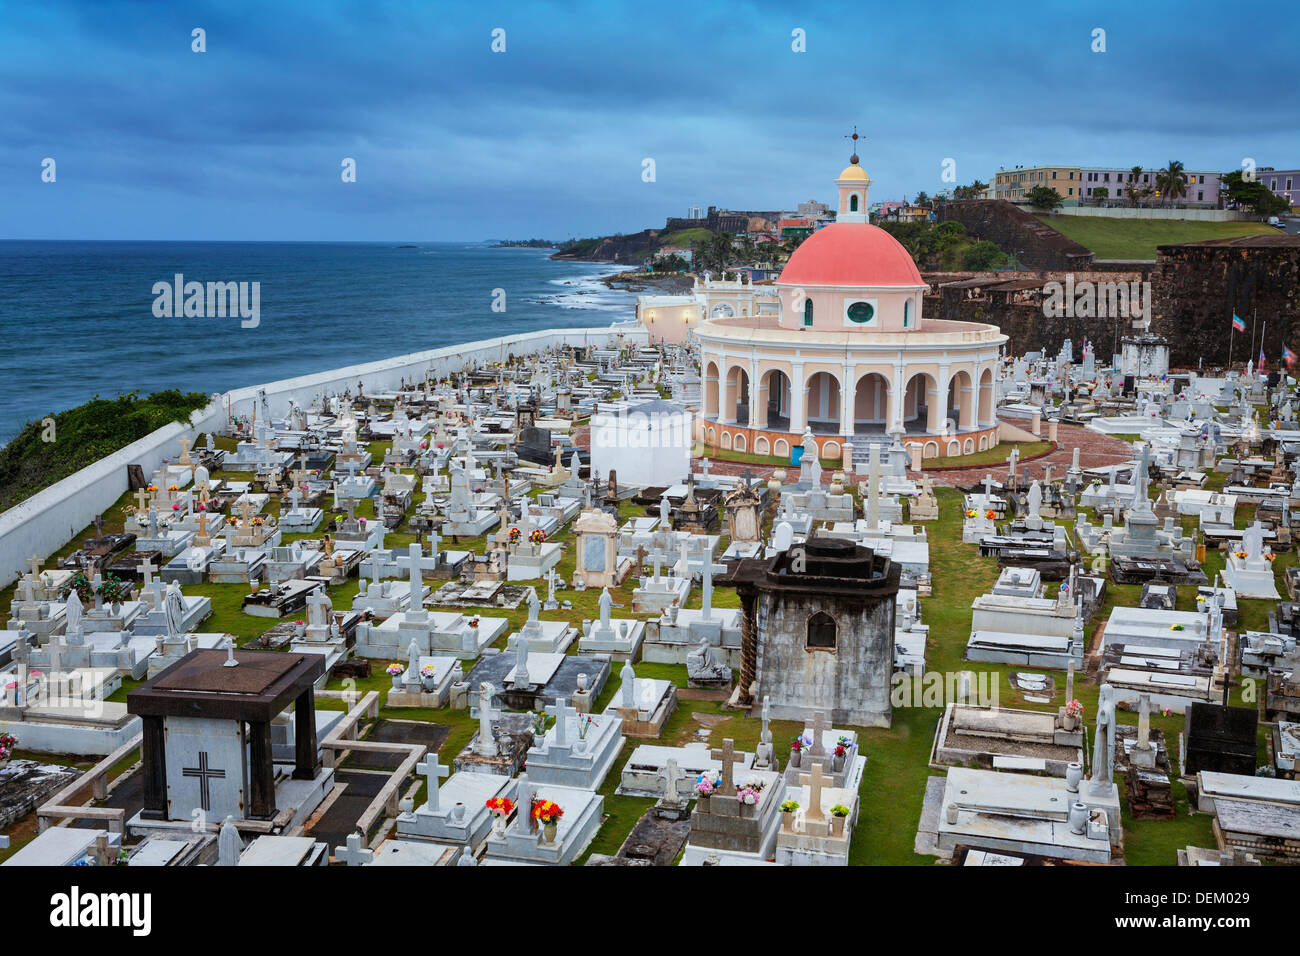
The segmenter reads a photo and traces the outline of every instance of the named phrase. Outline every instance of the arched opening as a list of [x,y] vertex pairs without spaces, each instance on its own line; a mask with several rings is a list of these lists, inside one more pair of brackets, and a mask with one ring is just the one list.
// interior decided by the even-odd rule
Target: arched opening
[[978,421],[981,427],[989,427],[993,423],[994,413],[994,379],[992,370],[986,368],[980,375],[978,402]]
[[904,302],[903,328],[907,329],[912,327],[913,323],[913,304],[910,299]]
[[804,327],[811,327],[813,323],[814,308],[812,298],[806,298],[804,302],[803,313],[803,323]]
[[973,428],[975,420],[975,398],[970,373],[960,369],[951,377],[948,388],[947,417],[959,428]]
[[732,305],[725,302],[714,305],[710,311],[710,318],[729,318],[735,316],[735,311]]
[[790,448],[788,442],[784,439],[777,439],[773,447],[773,455],[780,458],[788,460],[790,456]]
[[731,447],[731,433],[724,429],[721,433],[721,438],[720,447],[724,450],[729,450]]
[[850,197],[850,205],[849,212],[859,212],[859,200],[857,194],[852,194]]
[[725,386],[725,395],[721,409],[720,421],[748,424],[749,420],[749,375],[742,366],[734,366],[728,371]]
[[758,436],[755,441],[754,450],[755,454],[764,455],[768,455],[770,450],[770,445],[767,438],[763,436]]
[[745,434],[741,433],[737,433],[734,438],[733,445],[734,450],[738,452],[745,452],[747,449],[747,440]]
[[717,364],[713,362],[708,362],[705,367],[704,378],[704,402],[703,415],[708,418],[717,418],[719,405],[719,370]]
[[822,371],[814,374],[808,379],[805,402],[808,427],[816,434],[840,434],[840,386],[836,377],[829,373]]
[[789,376],[777,369],[772,369],[762,375],[759,382],[756,409],[756,419],[752,426],[756,428],[767,428],[780,431],[789,431],[791,392]]
[[837,627],[833,618],[825,612],[819,611],[811,615],[807,624],[807,649],[827,649],[834,650],[837,645]]
[[916,433],[938,433],[942,426],[942,411],[937,382],[933,376],[925,372],[918,372],[908,379],[904,393],[903,426],[905,432]]
[[855,388],[853,434],[885,433],[888,429],[890,409],[890,391],[888,379],[883,374],[873,372],[862,376],[858,381]]

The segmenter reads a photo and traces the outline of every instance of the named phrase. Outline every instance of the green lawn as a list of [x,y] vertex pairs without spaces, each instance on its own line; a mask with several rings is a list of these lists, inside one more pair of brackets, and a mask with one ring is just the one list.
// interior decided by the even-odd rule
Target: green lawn
[[1019,448],[1020,460],[1024,462],[1053,448],[1051,442],[1002,442],[990,449],[960,456],[931,458],[923,460],[923,470],[937,470],[956,466],[1002,464],[1008,462],[1012,448]]
[[1097,216],[1039,215],[1040,220],[1093,251],[1099,259],[1126,259],[1155,260],[1158,245],[1236,237],[1275,231],[1261,222],[1207,222],[1187,220],[1145,220],[1115,219]]

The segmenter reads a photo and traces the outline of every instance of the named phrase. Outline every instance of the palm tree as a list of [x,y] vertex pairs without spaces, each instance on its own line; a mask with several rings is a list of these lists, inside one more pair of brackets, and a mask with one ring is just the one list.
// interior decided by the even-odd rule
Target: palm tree
[[1138,184],[1144,168],[1138,165],[1131,168],[1130,173],[1131,179],[1126,191],[1131,205],[1135,207],[1137,204],[1141,188]]
[[1166,168],[1157,173],[1157,185],[1161,192],[1162,197],[1170,201],[1174,199],[1186,196],[1188,181],[1183,162],[1171,160]]

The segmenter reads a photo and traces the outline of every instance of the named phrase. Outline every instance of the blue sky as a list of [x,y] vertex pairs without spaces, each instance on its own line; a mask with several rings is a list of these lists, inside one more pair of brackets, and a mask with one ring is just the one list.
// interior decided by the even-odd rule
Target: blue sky
[[[1280,168],[1300,165],[1296,62],[1290,37],[1246,13],[1225,30],[1223,10],[1208,3],[1131,4],[829,3],[792,11],[790,3],[415,3],[241,3],[100,2],[39,4],[0,1],[0,238],[411,240],[586,236],[656,226],[691,205],[786,209],[807,198],[830,199],[854,122],[866,139],[860,150],[877,201],[939,190],[942,160],[954,158],[958,182],[989,179],[998,166],[1044,162],[1157,166],[1178,158],[1191,169],[1232,169],[1246,157]],[[339,179],[344,156],[357,160],[357,183]],[[57,162],[57,183],[40,182],[43,158]],[[206,29],[207,53],[190,51],[194,27]],[[1106,53],[1091,52],[1093,29],[1106,30]],[[490,50],[494,28],[506,30],[506,52]],[[794,29],[805,30],[807,52],[791,51]],[[655,160],[656,181],[642,181],[642,160]]]

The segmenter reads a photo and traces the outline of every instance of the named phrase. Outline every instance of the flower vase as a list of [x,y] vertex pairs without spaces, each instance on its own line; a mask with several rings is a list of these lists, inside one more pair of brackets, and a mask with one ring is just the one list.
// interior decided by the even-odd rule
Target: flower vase
[[5,757],[0,759],[0,770],[3,770],[9,763],[11,758]]
[[421,681],[422,689],[426,692],[431,692],[435,691],[437,684],[435,676],[422,676]]
[[710,806],[710,795],[700,794],[697,798],[698,809],[700,813],[708,813]]
[[800,767],[800,761],[801,751],[792,749],[790,757],[790,767]]
[[403,678],[403,674],[394,674],[392,677],[392,686],[393,690],[400,691],[402,690]]
[[492,829],[494,833],[498,836],[504,837],[506,829],[506,816],[503,814],[494,814]]
[[845,757],[841,755],[833,756],[832,766],[833,772],[837,773],[843,771],[845,762]]
[[782,811],[782,818],[781,829],[786,832],[790,832],[792,828],[794,817],[794,811]]
[[1078,730],[1079,718],[1069,714],[1065,714],[1063,718],[1063,729],[1070,732]]
[[558,822],[550,822],[544,824],[543,830],[544,842],[548,844],[555,844],[558,828]]
[[757,805],[741,802],[740,807],[740,814],[741,818],[752,819],[756,816]]
[[836,837],[842,836],[844,831],[846,817],[835,815],[831,815],[831,834]]

